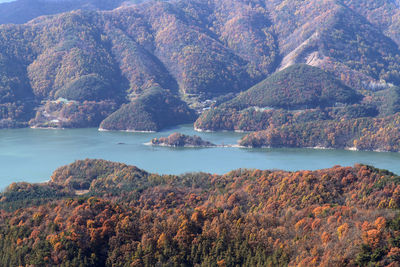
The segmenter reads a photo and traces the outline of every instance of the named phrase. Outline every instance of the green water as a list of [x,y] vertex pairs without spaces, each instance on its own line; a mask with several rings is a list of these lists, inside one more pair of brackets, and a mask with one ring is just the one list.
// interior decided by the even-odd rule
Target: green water
[[290,170],[330,168],[335,165],[350,166],[356,163],[370,164],[380,168],[384,168],[400,174],[400,153],[359,152],[355,151],[302,149],[249,149],[230,147],[204,148],[173,148],[148,146],[143,144],[155,137],[166,136],[175,131],[191,135],[195,134],[200,136],[205,140],[218,144],[236,144],[243,134],[227,132],[211,133],[199,133],[194,131],[191,125],[184,125],[176,128],[157,133],[100,132],[95,129],[79,129],[57,130],[31,129],[14,129],[0,130],[0,189],[15,181],[41,182],[48,180],[55,169],[79,159],[92,158],[98,158],[127,163],[149,171],[164,174],[177,174],[195,171],[201,171],[221,174],[239,168],[279,169]]

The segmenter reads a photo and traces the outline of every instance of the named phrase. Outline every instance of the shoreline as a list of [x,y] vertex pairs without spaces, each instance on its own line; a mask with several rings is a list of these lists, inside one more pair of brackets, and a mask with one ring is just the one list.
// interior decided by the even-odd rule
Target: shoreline
[[[31,127],[26,127],[32,129],[47,130],[63,130],[68,129],[66,128],[60,127],[62,128],[54,127],[49,127],[33,126],[29,126]],[[67,128],[70,129],[79,129],[77,128]]]
[[195,127],[192,128],[197,132],[212,133],[216,131],[209,130],[205,130]]
[[221,145],[207,146],[196,146],[192,145],[176,146],[165,144],[153,144],[150,140],[150,142],[143,143],[143,145],[148,146],[162,147],[179,148],[233,148],[242,148],[242,147],[236,144]]
[[[244,146],[233,144],[226,145],[206,146],[204,147],[226,147],[245,148],[249,149],[253,148],[272,149],[282,149],[286,148],[303,149],[328,150],[338,150],[366,152],[387,153],[400,153],[400,151],[392,151],[381,149],[365,150],[354,147],[350,147],[336,148],[322,146],[306,147],[280,147],[262,146],[260,147]],[[83,129],[87,129],[82,127],[72,128],[64,128],[52,127],[30,126],[25,127],[11,128],[1,128],[0,130],[13,130],[22,129],[45,130],[66,130]],[[97,128],[97,132],[115,132],[138,133],[158,133],[158,131],[150,131],[128,130],[112,130],[101,128]],[[205,130],[194,127],[193,129],[198,132],[214,133],[219,131]],[[220,132],[224,132],[231,133],[229,132],[244,133],[240,131],[227,131],[225,130]],[[199,146],[183,146],[189,148],[195,148]]]
[[220,133],[218,132],[225,133],[223,132],[232,133],[243,133],[241,134],[251,133],[251,131],[237,130],[208,130],[207,128],[207,130],[194,127],[193,129],[197,132],[210,133]]
[[371,150],[361,150],[355,147],[351,147],[337,148],[320,146],[310,147],[281,147],[263,146],[259,147],[245,146],[240,146],[240,145],[237,147],[244,148],[253,149],[257,148],[266,149],[304,149],[323,150],[342,150],[346,151],[365,152],[385,153],[400,153],[400,151],[391,151],[379,149]]
[[158,131],[148,131],[132,130],[111,130],[102,128],[98,128],[98,131],[101,132],[119,132],[136,133],[155,133]]

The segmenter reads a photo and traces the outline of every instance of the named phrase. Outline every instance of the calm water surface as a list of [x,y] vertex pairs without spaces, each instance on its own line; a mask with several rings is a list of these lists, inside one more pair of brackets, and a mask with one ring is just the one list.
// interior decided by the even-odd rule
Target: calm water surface
[[201,171],[221,174],[239,168],[279,169],[290,170],[330,168],[335,165],[350,166],[356,163],[363,163],[390,170],[400,175],[400,153],[384,153],[335,150],[295,149],[249,149],[230,147],[204,148],[173,148],[148,146],[143,144],[155,137],[166,136],[175,131],[187,134],[200,136],[205,140],[218,144],[236,144],[243,134],[227,132],[209,133],[199,133],[194,131],[191,125],[184,125],[172,129],[157,133],[100,132],[95,129],[79,129],[57,130],[31,129],[12,129],[0,130],[0,188],[4,188],[9,184],[17,181],[40,182],[48,180],[55,169],[79,159],[92,158],[99,158],[131,164],[148,171],[163,174],[179,174],[194,171]]

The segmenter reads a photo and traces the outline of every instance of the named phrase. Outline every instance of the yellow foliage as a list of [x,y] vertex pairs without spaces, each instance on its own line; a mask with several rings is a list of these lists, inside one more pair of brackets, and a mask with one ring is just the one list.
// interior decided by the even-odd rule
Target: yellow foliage
[[389,202],[389,208],[394,209],[398,208],[398,206],[396,202],[392,197]]
[[165,233],[162,233],[159,237],[157,243],[157,247],[159,248],[164,247],[167,243],[167,237]]
[[346,234],[347,234],[349,230],[349,226],[348,223],[345,223],[343,224],[337,228],[337,232],[339,240],[342,240]]

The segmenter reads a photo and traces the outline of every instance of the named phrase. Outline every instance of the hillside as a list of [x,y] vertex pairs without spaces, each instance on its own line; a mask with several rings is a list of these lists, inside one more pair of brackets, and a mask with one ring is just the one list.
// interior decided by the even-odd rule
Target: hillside
[[378,91],[375,95],[375,100],[377,103],[379,107],[380,111],[381,114],[386,115],[390,115],[395,113],[400,112],[400,88],[398,87],[392,87],[385,90]]
[[195,112],[188,107],[186,103],[168,92],[154,86],[130,103],[124,105],[101,122],[100,129],[105,130],[117,130],[140,131],[158,131],[163,128],[173,126],[179,124],[191,123],[195,120],[196,116]]
[[[271,127],[278,127],[286,125],[298,124],[302,124],[310,122],[319,122],[323,123],[326,121],[339,122],[342,120],[349,120],[357,118],[369,118],[376,117],[379,113],[378,109],[375,105],[369,104],[356,104],[339,107],[332,107],[323,109],[317,108],[313,109],[295,110],[264,108],[252,107],[241,110],[232,108],[220,107],[210,109],[203,112],[199,118],[194,122],[194,128],[200,131],[222,131],[226,130],[231,131],[258,131],[265,130]],[[393,115],[392,111],[394,110],[395,105],[391,105],[392,101],[388,102],[384,99],[378,103],[382,104],[381,108],[382,114]]]
[[[398,63],[399,51],[395,36],[385,31],[388,21],[392,20],[394,25],[396,14],[400,9],[389,0],[385,0],[375,4],[365,0],[343,1],[303,1],[291,0],[283,1],[275,0],[273,1],[266,1],[266,5],[271,15],[279,40],[282,56],[281,68],[297,63],[304,63],[322,68],[333,73],[351,87],[368,88],[368,84],[373,83],[382,79],[388,82],[398,83],[399,76],[398,69]],[[370,13],[375,13],[375,20],[371,19]],[[387,16],[393,13],[393,17]],[[375,25],[371,24],[372,20]]]
[[100,160],[84,160],[62,167],[55,171],[50,182],[41,184],[13,183],[1,195],[1,226],[0,259],[5,266],[26,265],[42,266],[49,265],[117,266],[125,264],[134,266],[175,265],[210,265],[273,266],[299,265],[310,266],[396,266],[400,253],[398,232],[400,228],[399,206],[400,202],[400,178],[393,173],[362,165],[347,167],[336,166],[330,169],[298,172],[248,170],[240,169],[221,175],[193,173],[177,176],[151,174],[132,166]]
[[[209,24],[199,19],[201,17],[213,17],[216,11],[210,6],[193,1],[172,3],[160,2],[123,7],[109,12],[75,11],[53,16],[41,17],[22,25],[0,25],[1,65],[0,103],[6,111],[1,118],[25,125],[33,117],[46,117],[33,111],[51,101],[55,101],[60,97],[76,101],[80,104],[84,101],[111,101],[118,106],[126,104],[153,86],[157,86],[170,91],[177,96],[194,97],[202,100],[247,88],[275,68],[277,56],[275,42],[268,31],[249,21],[244,29],[241,22],[237,29],[250,38],[247,47],[236,46],[228,40],[237,32],[229,32],[225,29],[210,31]],[[237,7],[248,9],[248,20],[257,20],[260,24],[268,24],[267,17],[258,10],[243,3]],[[228,21],[228,17],[215,18],[215,27],[223,27]],[[63,120],[62,116],[52,120]],[[199,14],[191,14],[194,9]]]
[[286,124],[282,126],[275,127],[273,126],[266,129],[268,130],[253,132],[243,137],[240,141],[240,145],[250,147],[317,147],[343,149],[345,148],[352,149],[374,151],[383,151],[400,152],[400,142],[399,138],[400,134],[400,114],[398,114],[382,118],[361,118],[348,120],[334,121],[318,121],[303,123]]
[[109,10],[117,8],[126,1],[120,0],[82,0],[18,0],[5,3],[0,3],[0,24],[22,24],[40,16],[56,14],[79,9],[90,10]]
[[326,107],[333,106],[338,103],[347,104],[351,104],[359,101],[361,97],[356,91],[346,86],[341,81],[337,80],[331,75],[318,68],[303,64],[297,64],[289,67],[270,76],[266,79],[252,87],[235,98],[226,104],[234,107],[245,108],[253,106],[262,107],[282,108],[291,109],[303,109],[319,107]]
[[[113,9],[117,2],[98,2],[72,0],[75,4],[85,5],[86,9],[37,18],[25,24],[0,26],[0,125],[4,127],[31,126],[50,125],[55,121],[64,121],[62,107],[51,114],[51,121],[42,121],[47,115],[40,113],[60,97],[74,102],[78,109],[86,109],[84,102],[89,101],[100,107],[99,111],[92,110],[96,120],[81,119],[73,121],[77,116],[69,116],[71,127],[85,127],[85,121],[100,125],[102,120],[124,105],[128,105],[151,87],[158,86],[186,102],[199,111],[209,106],[205,100],[221,99],[225,101],[261,82],[276,78],[290,70],[297,71],[310,79],[294,83],[299,86],[298,92],[290,91],[289,103],[281,101],[284,88],[274,87],[273,100],[278,100],[281,108],[313,107],[357,102],[353,89],[367,98],[371,92],[388,89],[391,84],[400,85],[398,38],[396,34],[398,7],[389,0],[376,5],[364,0],[342,1],[253,0],[241,1],[214,0],[206,2],[197,0],[164,2],[160,1],[123,6],[113,10],[103,11],[97,9]],[[103,108],[103,101],[109,102],[114,108]],[[316,88],[323,82],[326,90]],[[312,69],[300,64],[306,64],[320,69]],[[52,1],[54,5],[69,1]],[[311,94],[319,95],[319,99],[312,99]],[[7,4],[22,4],[22,0]],[[37,125],[35,118],[42,118]],[[306,81],[311,87],[304,87]]]

